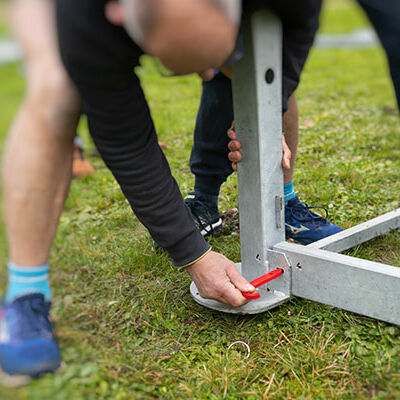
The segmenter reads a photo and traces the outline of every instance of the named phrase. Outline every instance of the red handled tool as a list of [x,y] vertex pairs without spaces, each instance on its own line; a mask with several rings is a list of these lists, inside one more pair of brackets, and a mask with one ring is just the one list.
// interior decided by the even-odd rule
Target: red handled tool
[[[250,284],[257,288],[261,286],[270,281],[275,279],[283,274],[283,269],[279,268],[276,269],[271,271],[261,276],[250,282]],[[242,295],[247,299],[253,300],[256,299],[260,298],[260,293],[258,292],[250,293],[246,292],[242,292]]]

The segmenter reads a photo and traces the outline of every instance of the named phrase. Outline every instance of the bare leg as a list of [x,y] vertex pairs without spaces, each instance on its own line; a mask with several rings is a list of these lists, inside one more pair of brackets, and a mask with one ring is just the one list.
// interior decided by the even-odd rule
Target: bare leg
[[3,171],[4,206],[10,258],[13,263],[26,266],[34,266],[46,263],[68,189],[71,177],[72,143],[80,112],[79,98],[62,65],[57,50],[53,1],[33,0],[31,1],[15,1],[11,8],[11,20],[18,40],[24,52],[27,77],[27,92],[22,106],[10,130],[4,154]]
[[295,163],[298,144],[299,137],[298,132],[298,110],[296,98],[294,92],[288,100],[288,110],[284,113],[283,120],[283,127],[285,134],[285,138],[288,146],[291,151],[291,168],[288,170],[284,169],[284,184],[288,184],[293,180]]

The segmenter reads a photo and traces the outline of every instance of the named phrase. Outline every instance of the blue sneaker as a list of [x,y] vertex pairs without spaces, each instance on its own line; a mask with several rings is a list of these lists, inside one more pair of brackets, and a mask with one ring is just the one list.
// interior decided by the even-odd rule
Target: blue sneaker
[[44,296],[39,293],[34,293],[17,298],[16,300],[9,304],[3,304],[0,314],[0,366],[4,374],[12,376],[26,376],[34,378],[48,372],[53,372],[60,366],[61,360],[60,352],[54,336],[52,326],[49,320],[49,314],[50,304],[45,302]]
[[[285,207],[285,229],[286,237],[305,245],[309,244],[342,231],[343,229],[327,221],[328,213],[326,209],[322,207],[309,207],[305,202],[300,202],[296,195],[293,199],[291,199]],[[314,213],[309,209],[318,208],[323,209],[326,213],[326,218]]]

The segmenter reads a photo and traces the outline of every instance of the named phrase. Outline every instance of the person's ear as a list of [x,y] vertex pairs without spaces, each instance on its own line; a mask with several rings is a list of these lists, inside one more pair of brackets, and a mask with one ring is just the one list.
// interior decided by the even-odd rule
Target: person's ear
[[112,0],[105,4],[105,15],[108,20],[113,24],[118,26],[122,26],[124,21],[123,11],[122,7],[118,1],[116,0]]

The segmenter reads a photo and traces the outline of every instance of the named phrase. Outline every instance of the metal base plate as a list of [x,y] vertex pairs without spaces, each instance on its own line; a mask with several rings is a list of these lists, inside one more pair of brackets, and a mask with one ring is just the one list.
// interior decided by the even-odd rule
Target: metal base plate
[[[275,307],[280,304],[283,303],[289,299],[290,295],[277,290],[271,289],[268,290],[260,288],[259,292],[261,296],[258,300],[251,300],[246,304],[238,308],[234,308],[214,300],[206,299],[201,297],[194,282],[192,282],[190,288],[191,295],[197,303],[208,308],[228,313],[237,314],[254,314],[261,313]],[[240,273],[241,271],[241,263],[234,264]]]

